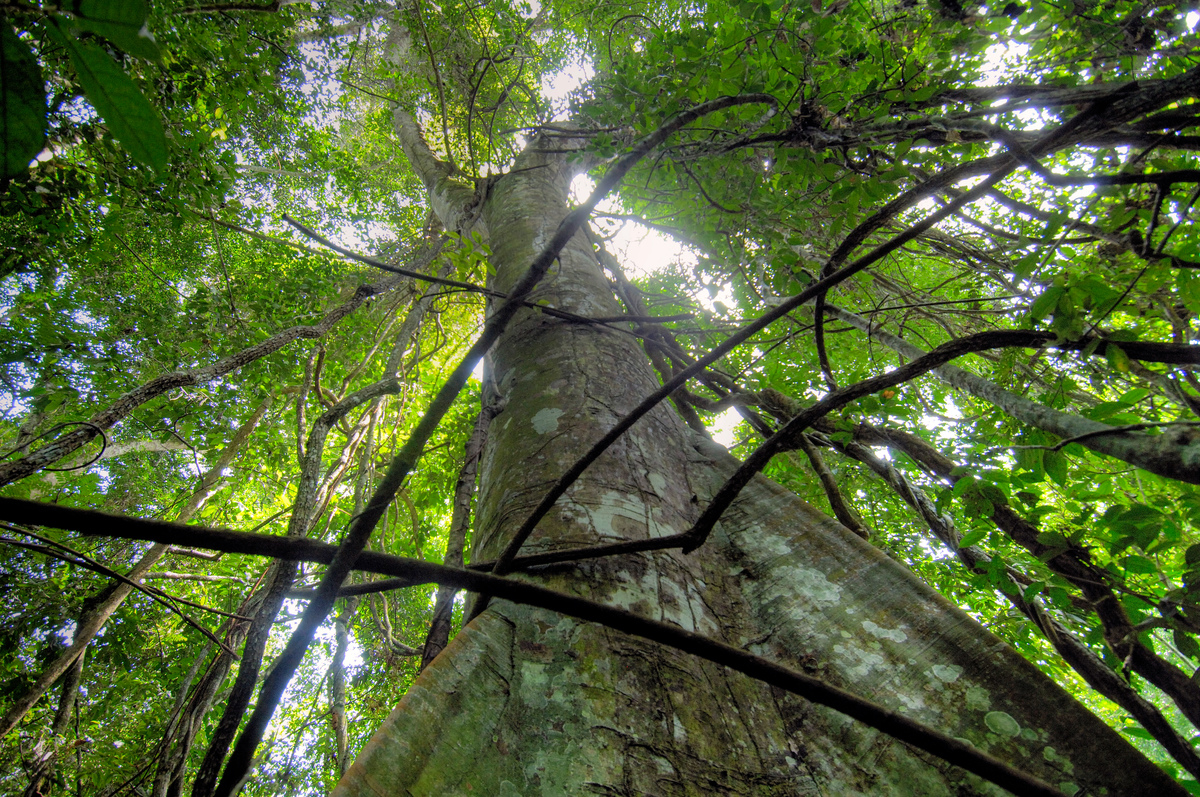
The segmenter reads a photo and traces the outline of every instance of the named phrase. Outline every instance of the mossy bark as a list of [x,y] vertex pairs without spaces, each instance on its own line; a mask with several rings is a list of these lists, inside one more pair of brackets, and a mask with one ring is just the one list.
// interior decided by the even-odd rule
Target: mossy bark
[[[693,657],[545,611],[494,600],[426,669],[338,786],[337,795],[550,795],[997,794],[999,789],[845,717]],[[757,479],[731,508],[706,546],[687,556],[675,551],[622,556],[537,572],[529,578],[716,637],[810,672],[984,748],[1072,794],[1183,794],[1176,784],[1007,646],[863,540],[765,479]],[[572,323],[531,311],[520,314],[490,358],[505,408],[494,420],[483,457],[473,558],[494,558],[557,476],[657,384],[633,336],[609,328]],[[666,535],[686,530],[734,463],[724,450],[698,438],[665,405],[641,421],[583,475],[527,542],[526,552]],[[531,149],[488,196],[482,218],[490,237],[500,291],[515,280],[563,218],[570,171],[563,158]],[[620,310],[586,240],[576,236],[536,299],[580,315],[611,316]]]

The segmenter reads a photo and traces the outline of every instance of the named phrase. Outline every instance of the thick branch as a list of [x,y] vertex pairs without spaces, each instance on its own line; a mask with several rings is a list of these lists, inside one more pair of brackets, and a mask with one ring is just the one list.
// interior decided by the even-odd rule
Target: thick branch
[[[738,648],[665,623],[529,583],[366,550],[359,556],[358,568],[411,579],[411,584],[440,583],[550,610],[656,642],[714,662],[843,713],[893,737],[965,769],[1016,794],[1062,797],[1061,791],[979,750],[968,742],[954,738],[809,675],[797,672]],[[92,534],[213,548],[237,552],[332,563],[340,548],[313,541],[184,526],[0,497],[0,516],[17,522],[38,523]]]
[[[1200,758],[1189,742],[1180,735],[1155,706],[1139,694],[1136,689],[1110,668],[1088,647],[1079,641],[1035,602],[1025,600],[1019,591],[1002,591],[1002,594],[1033,623],[1064,660],[1095,690],[1126,710],[1192,775],[1200,778]],[[830,443],[844,454],[862,463],[879,476],[922,517],[935,536],[949,547],[966,567],[976,573],[986,573],[984,565],[991,557],[976,547],[963,548],[959,544],[960,535],[950,519],[938,513],[934,502],[921,490],[913,485],[892,464],[881,459],[865,446],[854,442],[844,445]]]
[[[1181,670],[1142,642],[1123,606],[1110,587],[1107,572],[1091,563],[1084,551],[1074,548],[1057,553],[1038,540],[1038,529],[1006,504],[994,503],[991,520],[1015,542],[1044,561],[1050,569],[1067,579],[1080,590],[1099,619],[1108,645],[1133,670],[1157,686],[1172,699],[1192,724],[1200,728],[1200,688]],[[955,463],[920,438],[900,431],[861,426],[856,431],[856,437],[871,445],[883,444],[904,452],[932,473],[953,483],[957,480]]]

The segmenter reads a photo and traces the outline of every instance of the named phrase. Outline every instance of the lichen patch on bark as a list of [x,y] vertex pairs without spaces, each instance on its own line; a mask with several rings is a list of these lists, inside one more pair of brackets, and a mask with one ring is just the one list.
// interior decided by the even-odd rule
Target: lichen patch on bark
[[563,410],[556,408],[543,408],[536,413],[531,420],[532,425],[536,433],[541,435],[556,431],[559,425],[558,420],[563,414]]

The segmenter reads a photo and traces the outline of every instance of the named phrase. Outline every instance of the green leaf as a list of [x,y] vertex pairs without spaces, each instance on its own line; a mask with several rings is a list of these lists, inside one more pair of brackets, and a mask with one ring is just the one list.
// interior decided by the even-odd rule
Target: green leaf
[[1125,558],[1122,563],[1127,572],[1138,574],[1151,574],[1156,573],[1158,569],[1156,564],[1151,559],[1136,555],[1132,555]]
[[1073,605],[1071,601],[1071,593],[1065,588],[1058,586],[1051,586],[1046,591],[1046,598],[1056,607],[1062,609],[1070,609]]
[[0,179],[6,179],[23,173],[43,147],[46,135],[46,105],[43,80],[40,67],[32,51],[19,39],[5,20],[0,20]]
[[1125,535],[1116,538],[1109,546],[1110,553],[1115,557],[1127,549],[1137,541],[1131,536]]
[[1068,545],[1068,541],[1061,533],[1055,532],[1040,532],[1037,536],[1037,541],[1042,544],[1052,547],[1061,548],[1066,548]]
[[1177,649],[1186,656],[1193,659],[1200,659],[1200,645],[1195,638],[1187,634],[1176,629],[1172,631],[1173,641]]
[[1059,299],[1065,292],[1063,288],[1055,287],[1051,287],[1042,293],[1034,302],[1030,309],[1029,313],[1031,320],[1036,321],[1040,320],[1054,311],[1058,303]]
[[1023,469],[1036,473],[1043,469],[1043,465],[1045,449],[1016,449],[1015,456],[1018,465]]
[[969,517],[985,517],[989,516],[994,512],[995,508],[993,503],[985,497],[982,491],[977,488],[969,491],[962,496],[962,503],[965,514]]
[[50,26],[66,49],[88,100],[105,121],[116,140],[136,159],[160,172],[165,170],[167,163],[167,148],[162,123],[158,113],[129,77],[111,57],[98,47],[75,40],[71,35],[55,26]]
[[161,56],[158,46],[146,26],[148,8],[144,0],[80,0],[73,8],[74,15],[70,20],[76,27],[104,37],[125,52],[148,60],[157,61]]
[[1116,370],[1127,374],[1131,368],[1130,360],[1120,347],[1111,343],[1105,348],[1105,355],[1109,365]]
[[1019,277],[1023,279],[1028,278],[1035,270],[1039,262],[1039,255],[1035,252],[1018,259],[1013,265],[1014,273]]
[[1150,390],[1143,388],[1137,388],[1126,391],[1119,397],[1119,401],[1127,405],[1134,405],[1152,394]]
[[986,529],[976,529],[969,532],[962,537],[959,542],[959,548],[965,548],[980,543],[987,535]]
[[1067,486],[1067,481],[1069,462],[1067,456],[1060,451],[1052,451],[1046,450],[1043,456],[1043,466],[1047,474],[1057,483],[1062,486]]

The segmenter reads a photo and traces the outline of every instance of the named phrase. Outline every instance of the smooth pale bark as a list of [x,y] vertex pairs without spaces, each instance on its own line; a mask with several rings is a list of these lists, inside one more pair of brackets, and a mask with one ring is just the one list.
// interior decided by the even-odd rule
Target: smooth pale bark
[[[690,656],[544,610],[494,600],[424,671],[345,776],[335,795],[738,794],[996,795],[999,789],[842,716]],[[1017,654],[873,547],[766,479],[757,478],[734,504],[707,545],[690,556],[672,550],[599,560],[538,572],[537,581],[707,634],[815,674],[974,744],[1072,793],[1085,786],[1091,794],[1182,794],[1182,789]],[[473,559],[493,559],[554,479],[657,383],[632,336],[523,311],[493,351],[492,365],[504,409],[494,419],[483,458]],[[526,546],[527,552],[673,534],[685,530],[736,463],[720,447],[698,439],[667,407],[659,406],[594,464],[543,521]],[[501,291],[511,285],[563,218],[570,169],[532,147],[494,187],[482,210]],[[586,241],[576,235],[536,299],[582,315],[615,315],[619,309]]]
[[330,719],[335,739],[335,760],[339,773],[343,773],[349,768],[346,704],[346,678],[344,662],[350,639],[349,629],[361,598],[352,595],[347,601],[335,620],[335,652],[330,667]]
[[393,128],[399,139],[402,148],[425,187],[431,208],[446,230],[467,234],[476,228],[477,214],[473,212],[477,201],[474,189],[453,178],[454,170],[451,164],[438,160],[425,141],[421,130],[413,116],[403,109],[395,109],[393,113]]

